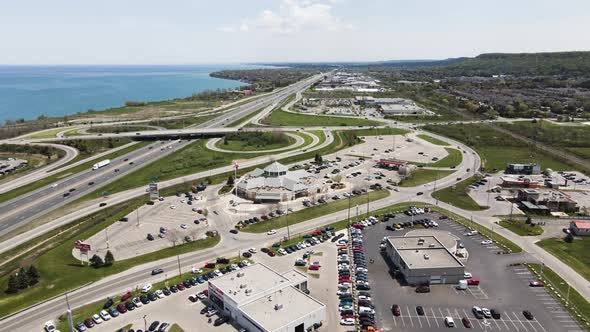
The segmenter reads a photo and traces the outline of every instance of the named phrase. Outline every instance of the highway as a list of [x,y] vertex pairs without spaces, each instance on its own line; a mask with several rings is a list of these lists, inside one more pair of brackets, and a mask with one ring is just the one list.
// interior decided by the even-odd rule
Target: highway
[[[0,235],[6,234],[59,207],[64,205],[73,200],[95,190],[99,186],[103,186],[135,170],[186,146],[190,141],[177,141],[161,146],[158,142],[115,159],[107,166],[96,171],[88,170],[63,179],[57,182],[13,199],[0,205]],[[283,99],[292,94],[305,89],[310,85],[321,78],[320,74],[293,84],[272,94],[267,95],[257,100],[239,106],[233,111],[189,129],[183,129],[190,131],[198,131],[204,128],[214,128],[205,130],[222,131],[224,127],[260,109],[275,105]],[[93,138],[104,138],[108,135],[97,136]],[[69,192],[68,196],[64,197],[65,192]],[[94,182],[93,186],[88,184]],[[71,188],[76,190],[70,192]],[[119,133],[119,137],[124,135]]]

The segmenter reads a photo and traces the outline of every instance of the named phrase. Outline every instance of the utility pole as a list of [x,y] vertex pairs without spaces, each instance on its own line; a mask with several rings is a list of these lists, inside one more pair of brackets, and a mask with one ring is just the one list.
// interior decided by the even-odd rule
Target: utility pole
[[350,221],[351,205],[351,196],[349,196],[348,199],[348,224],[349,228],[351,224]]
[[180,262],[180,258],[178,254],[177,257],[177,259],[179,272],[179,276],[182,280],[181,267]]
[[107,226],[105,229],[106,241],[107,249],[111,248],[109,246],[108,228]]
[[70,332],[74,332],[73,320],[71,308],[69,302],[68,295],[66,292],[65,297],[67,306],[68,310],[67,308],[68,327]]

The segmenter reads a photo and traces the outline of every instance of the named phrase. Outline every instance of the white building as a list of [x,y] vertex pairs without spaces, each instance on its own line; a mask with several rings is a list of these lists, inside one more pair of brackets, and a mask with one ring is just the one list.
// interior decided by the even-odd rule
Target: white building
[[221,314],[225,315],[250,332],[302,332],[312,330],[315,324],[321,324],[326,318],[326,309],[325,305],[306,294],[307,288],[307,276],[295,270],[280,274],[263,264],[258,263],[226,274],[216,279],[208,281],[209,298],[218,308]]
[[315,178],[303,170],[289,171],[287,167],[277,162],[275,162],[262,169],[256,169],[244,176],[237,184],[237,195],[244,198],[254,201],[263,202],[268,202],[285,201],[308,195],[310,185],[314,182]]

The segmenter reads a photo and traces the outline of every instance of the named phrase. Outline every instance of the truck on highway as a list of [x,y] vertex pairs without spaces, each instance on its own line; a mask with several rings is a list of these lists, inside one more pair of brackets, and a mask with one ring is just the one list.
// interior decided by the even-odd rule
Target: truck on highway
[[92,169],[95,170],[96,170],[109,164],[110,164],[110,160],[108,159],[106,159],[94,164],[93,163]]

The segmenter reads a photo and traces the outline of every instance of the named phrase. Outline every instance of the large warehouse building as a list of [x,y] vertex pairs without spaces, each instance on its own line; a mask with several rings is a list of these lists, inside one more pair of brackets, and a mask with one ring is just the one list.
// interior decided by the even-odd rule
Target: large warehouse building
[[399,270],[408,284],[412,285],[435,284],[450,284],[457,283],[464,278],[464,265],[438,240],[436,236],[431,235],[411,236],[407,235],[402,237],[388,237],[386,244],[386,252],[390,260]]
[[326,309],[325,305],[306,294],[307,288],[307,276],[295,270],[280,274],[262,264],[258,263],[236,271],[231,272],[208,282],[209,298],[219,309],[221,314],[226,315],[248,331],[253,332],[259,331],[296,332],[310,331],[323,322],[326,316]]

